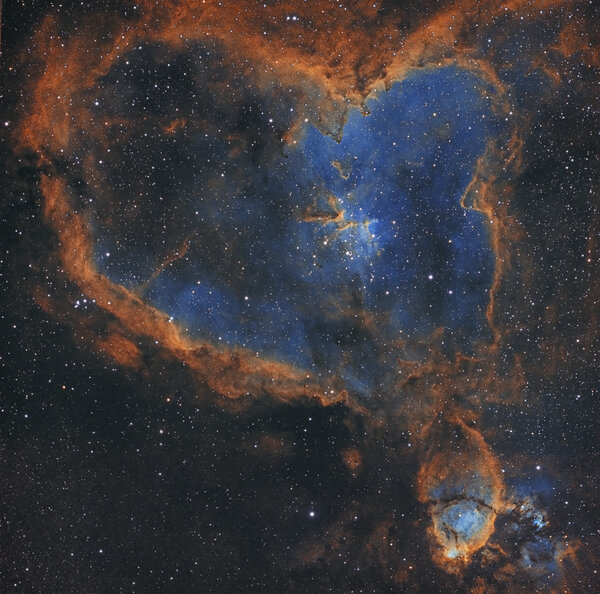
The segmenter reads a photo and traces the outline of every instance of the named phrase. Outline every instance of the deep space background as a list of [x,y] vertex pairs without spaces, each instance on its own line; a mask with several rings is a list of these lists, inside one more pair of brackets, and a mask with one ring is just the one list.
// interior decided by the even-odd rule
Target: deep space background
[[600,330],[600,6],[596,0],[423,1],[93,2],[31,0],[2,3],[0,85],[0,249],[0,592],[596,592],[600,590]]

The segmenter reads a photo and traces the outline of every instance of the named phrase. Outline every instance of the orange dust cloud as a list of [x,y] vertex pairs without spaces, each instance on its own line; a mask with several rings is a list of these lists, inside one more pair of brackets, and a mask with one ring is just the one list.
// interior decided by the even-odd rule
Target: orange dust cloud
[[362,457],[359,451],[355,448],[348,448],[342,452],[342,456],[344,463],[351,472],[355,474],[359,471],[362,466]]
[[119,364],[126,367],[131,367],[135,369],[139,368],[141,364],[141,354],[140,350],[133,342],[118,334],[110,334],[108,337],[98,340],[96,347],[99,352],[104,352],[115,360]]

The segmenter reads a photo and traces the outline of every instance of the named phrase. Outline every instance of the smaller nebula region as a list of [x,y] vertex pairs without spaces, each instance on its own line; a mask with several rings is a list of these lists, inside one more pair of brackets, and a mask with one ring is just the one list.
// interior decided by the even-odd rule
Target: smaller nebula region
[[31,0],[1,4],[0,147],[3,182],[0,187],[0,591],[42,593],[184,592],[237,593],[600,593],[600,5],[597,0],[337,0],[76,1]]

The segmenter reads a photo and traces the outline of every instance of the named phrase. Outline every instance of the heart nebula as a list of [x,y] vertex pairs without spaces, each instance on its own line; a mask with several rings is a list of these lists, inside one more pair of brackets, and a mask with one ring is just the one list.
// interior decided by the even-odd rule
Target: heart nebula
[[[103,78],[101,90],[94,98],[94,117],[111,124],[107,142],[95,159],[94,171],[113,191],[90,198],[95,238],[94,258],[98,269],[112,281],[129,288],[186,328],[189,335],[225,347],[241,347],[322,375],[334,376],[348,392],[364,397],[389,391],[397,372],[396,360],[415,358],[417,346],[438,332],[446,352],[471,352],[474,343],[490,339],[485,313],[495,264],[485,215],[460,204],[480,157],[502,129],[488,101],[493,90],[477,76],[454,66],[416,70],[386,91],[374,91],[362,111],[352,108],[338,140],[306,122],[283,150],[265,150],[277,144],[276,129],[290,118],[268,98],[238,81],[239,100],[234,109],[219,109],[210,99],[220,84],[218,62],[203,46],[194,48],[200,58],[185,89],[158,103],[142,79],[130,84],[127,76],[132,68],[155,70],[190,69],[190,55],[166,54],[162,47],[145,46],[118,61]],[[239,111],[253,114],[252,143],[232,149],[232,140],[241,138]],[[157,122],[152,134],[145,133],[146,120],[136,120],[140,101]],[[163,213],[159,218],[148,214],[159,205]],[[145,154],[141,167],[137,157],[141,143]],[[115,112],[130,115],[115,124]],[[115,107],[113,95],[124,104]]]

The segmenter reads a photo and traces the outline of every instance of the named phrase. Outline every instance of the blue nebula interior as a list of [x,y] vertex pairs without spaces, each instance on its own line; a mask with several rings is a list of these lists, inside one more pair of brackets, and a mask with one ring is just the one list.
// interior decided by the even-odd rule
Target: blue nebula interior
[[457,502],[446,507],[440,514],[438,520],[444,530],[448,533],[447,536],[450,540],[455,540],[457,544],[467,543],[477,536],[484,527],[486,527],[490,519],[491,513],[489,509],[482,506],[476,501],[465,499]]
[[512,479],[510,483],[514,490],[516,495],[520,498],[534,497],[546,505],[550,504],[553,500],[561,491],[560,485],[558,481],[552,478],[546,473],[534,470],[529,473]]
[[524,568],[549,577],[557,576],[559,572],[559,564],[557,558],[559,551],[559,545],[550,538],[536,535],[529,541],[522,545],[520,549],[521,557],[520,562]]
[[[437,69],[417,70],[385,92],[378,92],[367,101],[368,115],[351,109],[339,143],[307,123],[298,141],[284,151],[266,149],[260,154],[231,150],[230,133],[242,134],[228,113],[214,113],[215,123],[189,130],[177,143],[175,159],[171,140],[158,134],[144,142],[151,147],[145,157],[154,184],[162,193],[155,207],[169,213],[163,237],[142,217],[119,235],[109,223],[97,222],[95,229],[97,267],[112,280],[141,291],[145,299],[168,314],[192,335],[225,346],[239,346],[329,375],[338,375],[351,391],[367,395],[384,389],[395,373],[395,360],[413,342],[426,339],[437,329],[443,329],[445,348],[467,350],[489,335],[484,315],[495,263],[483,214],[460,207],[460,199],[474,172],[477,160],[500,129],[483,82],[471,73],[451,66]],[[189,240],[186,255],[171,262],[149,283],[148,279],[185,236]],[[116,162],[111,176],[121,176],[122,162]],[[160,161],[165,181],[150,164]],[[259,140],[270,132],[261,129]]]

